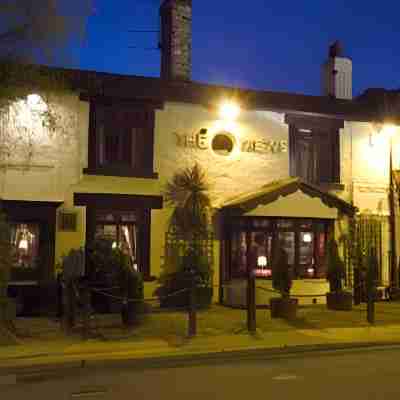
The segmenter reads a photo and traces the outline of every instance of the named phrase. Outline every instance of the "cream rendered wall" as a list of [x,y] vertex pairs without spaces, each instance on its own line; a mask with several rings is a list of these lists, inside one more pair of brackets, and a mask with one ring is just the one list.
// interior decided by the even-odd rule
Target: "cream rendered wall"
[[336,219],[338,216],[338,212],[337,208],[327,206],[318,198],[312,198],[299,190],[285,197],[281,197],[272,203],[261,205],[245,214],[248,216],[273,216],[278,217],[309,218]]
[[[271,181],[289,177],[289,170],[288,151],[278,152],[244,152],[239,150],[246,140],[259,141],[288,141],[288,128],[284,121],[284,114],[265,111],[243,111],[235,122],[224,122],[219,119],[217,113],[202,106],[170,102],[165,104],[164,109],[157,111],[155,130],[155,171],[159,173],[159,181],[161,190],[174,173],[183,168],[193,166],[196,161],[205,169],[210,185],[210,191],[213,207],[217,207],[228,199],[239,194],[254,190]],[[166,208],[152,211],[151,270],[152,275],[158,276],[161,271],[164,251],[164,235],[168,225],[168,219],[172,210]],[[236,147],[229,156],[217,155],[211,148],[211,141],[214,135],[222,131],[228,131],[236,139]],[[203,145],[204,149],[185,147],[178,145],[176,134],[192,136],[202,129],[207,129],[207,141]],[[219,241],[215,239],[214,248],[214,284],[219,282]],[[215,289],[215,297],[219,293]]]
[[[0,198],[11,200],[36,201],[56,201],[63,202],[59,209],[77,212],[78,218],[77,223],[78,227],[77,232],[59,232],[57,223],[55,248],[56,264],[62,254],[67,254],[70,249],[79,247],[84,244],[85,232],[85,216],[83,207],[73,207],[72,193],[70,187],[81,179],[82,166],[87,158],[87,145],[89,110],[88,104],[80,101],[77,93],[53,94],[46,93],[53,109],[58,113],[60,127],[54,133],[43,127],[41,121],[31,117],[29,109],[24,106],[20,113],[25,119],[22,123],[26,125],[32,134],[33,158],[27,163],[24,146],[21,142],[12,157],[0,165]],[[19,132],[15,130],[14,135]]]
[[[341,134],[341,179],[346,191],[335,193],[346,200],[354,202],[360,213],[376,215],[384,217],[383,230],[383,253],[384,257],[383,270],[383,282],[389,282],[389,261],[388,256],[390,249],[390,227],[388,222],[389,210],[388,194],[389,186],[390,138],[389,131],[384,128],[379,131],[376,124],[364,122],[346,122]],[[400,127],[391,131],[392,135],[393,151],[393,169],[400,169]],[[399,255],[400,224],[397,217],[397,250]]]

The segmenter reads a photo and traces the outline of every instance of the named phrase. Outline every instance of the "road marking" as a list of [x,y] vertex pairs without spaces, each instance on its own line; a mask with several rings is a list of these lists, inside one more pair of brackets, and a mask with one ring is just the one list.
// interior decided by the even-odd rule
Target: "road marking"
[[10,375],[0,376],[0,385],[15,385],[16,383],[16,375],[14,374],[15,375]]
[[284,381],[290,380],[294,380],[298,379],[298,376],[294,375],[278,375],[280,376],[276,376],[272,378],[273,380]]

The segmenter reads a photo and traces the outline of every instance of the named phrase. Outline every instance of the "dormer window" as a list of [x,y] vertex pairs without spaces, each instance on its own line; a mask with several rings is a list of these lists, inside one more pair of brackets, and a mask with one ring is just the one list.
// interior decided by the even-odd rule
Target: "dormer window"
[[156,177],[153,171],[154,137],[154,127],[155,113],[154,108],[127,103],[115,102],[111,100],[106,103],[92,101],[90,107],[89,149],[88,160],[88,168],[83,171],[87,174],[146,177]]

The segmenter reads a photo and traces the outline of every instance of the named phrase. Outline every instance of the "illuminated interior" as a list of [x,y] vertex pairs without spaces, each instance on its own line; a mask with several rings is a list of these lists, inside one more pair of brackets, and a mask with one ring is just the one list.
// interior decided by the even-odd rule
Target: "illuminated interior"
[[15,260],[15,267],[26,269],[34,269],[38,267],[39,255],[39,247],[40,229],[39,224],[33,224],[15,223],[11,225],[11,241],[15,250],[16,259]]
[[293,278],[297,279],[326,278],[325,253],[326,240],[329,221],[314,219],[301,219],[289,218],[285,219],[260,217],[254,218],[244,217],[246,218],[237,218],[231,224],[230,242],[229,269],[228,274],[232,278],[246,278],[248,267],[252,268],[255,275],[260,278],[271,278],[272,274],[274,249],[279,245],[286,251]]

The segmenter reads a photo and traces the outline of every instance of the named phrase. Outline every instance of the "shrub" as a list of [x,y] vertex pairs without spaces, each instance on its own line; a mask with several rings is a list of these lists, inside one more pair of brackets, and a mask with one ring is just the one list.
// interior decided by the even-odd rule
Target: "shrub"
[[274,261],[272,269],[272,284],[274,289],[280,292],[281,296],[285,298],[289,297],[292,284],[292,279],[290,271],[290,267],[288,261],[288,256],[285,250],[281,246],[277,248],[277,252],[274,258]]
[[[144,307],[143,302],[144,296],[142,275],[133,268],[130,258],[118,248],[113,248],[113,242],[106,238],[98,238],[89,247],[89,255],[90,267],[89,278],[92,283],[104,285],[106,291],[107,288],[118,287],[118,289],[111,292],[113,296],[121,298],[121,300],[117,300],[120,305],[122,320],[124,324],[131,325],[138,320],[137,317],[142,312]],[[108,298],[109,303],[113,301]],[[134,299],[138,301],[131,301]]]
[[329,282],[331,292],[339,292],[343,290],[342,285],[342,281],[345,277],[345,265],[339,255],[338,251],[338,247],[336,241],[332,239],[328,244],[327,261],[327,279]]

